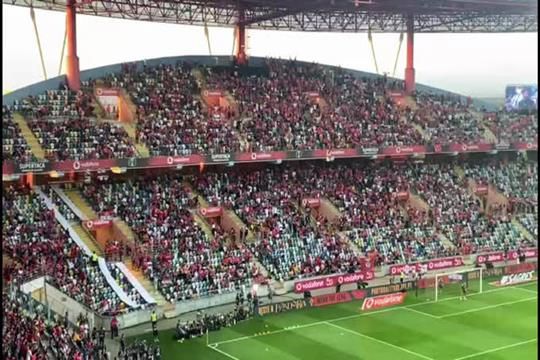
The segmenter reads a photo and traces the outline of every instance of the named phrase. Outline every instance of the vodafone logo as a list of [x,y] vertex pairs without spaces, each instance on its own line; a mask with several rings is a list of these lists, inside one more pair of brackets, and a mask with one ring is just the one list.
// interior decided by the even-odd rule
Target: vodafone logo
[[301,201],[303,202],[302,203],[305,208],[307,205],[307,200],[305,199]]
[[103,94],[103,90],[100,88],[99,87],[96,91],[96,95],[99,96],[101,96]]
[[363,309],[368,310],[372,308],[374,303],[374,298],[367,298],[365,301],[363,308]]
[[255,153],[251,153],[251,158],[252,160],[256,160],[257,158],[257,154]]
[[209,92],[208,94],[208,90],[205,90],[204,92],[204,96],[208,96]]
[[434,264],[431,262],[429,262],[428,265],[428,267],[430,270],[434,268]]
[[526,147],[528,148],[526,149],[530,149],[533,148],[533,144],[531,143],[527,143]]
[[338,278],[338,284],[342,284],[343,282],[343,278],[344,277],[340,276]]
[[486,261],[484,260],[486,260],[484,256],[480,255],[479,257],[478,255],[478,262],[482,263]]
[[207,213],[207,212],[206,208],[203,208],[200,210],[202,215],[206,215]]
[[396,147],[395,151],[397,152],[395,153],[401,153],[402,150],[401,147]]
[[466,144],[464,144],[463,143],[462,148],[463,151],[467,151],[468,148]]
[[301,283],[297,283],[295,287],[296,291],[298,292],[302,292],[302,290],[303,288]]
[[168,165],[172,165],[174,161],[173,157],[169,156],[168,158],[167,156],[167,163]]
[[88,220],[86,224],[87,228],[92,229],[94,224],[93,221],[90,220],[89,222]]
[[73,164],[73,168],[76,170],[79,170],[81,166],[80,162],[79,161],[75,161]]

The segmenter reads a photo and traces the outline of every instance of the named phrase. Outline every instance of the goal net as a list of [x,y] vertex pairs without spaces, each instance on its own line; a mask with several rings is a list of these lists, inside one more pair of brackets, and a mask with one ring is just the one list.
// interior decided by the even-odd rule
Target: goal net
[[474,268],[476,269],[461,270],[437,274],[435,278],[435,302],[443,298],[452,298],[461,296],[461,291],[462,284],[464,284],[468,294],[482,293],[483,285],[483,268]]

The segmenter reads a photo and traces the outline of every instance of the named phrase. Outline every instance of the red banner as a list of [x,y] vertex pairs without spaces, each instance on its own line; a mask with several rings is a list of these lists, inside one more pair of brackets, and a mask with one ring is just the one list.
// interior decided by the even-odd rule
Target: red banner
[[390,275],[399,275],[402,271],[406,273],[414,269],[417,273],[423,270],[430,271],[448,268],[463,266],[463,259],[460,257],[454,257],[452,258],[448,258],[436,259],[421,263],[408,264],[392,265],[390,268]]
[[315,307],[330,305],[334,304],[341,303],[349,302],[353,300],[359,300],[364,299],[367,295],[367,291],[363,290],[355,290],[350,292],[336,293],[329,294],[325,295],[316,296],[311,298],[311,305]]
[[266,161],[279,160],[283,160],[287,158],[287,152],[282,152],[277,151],[273,152],[263,152],[241,153],[236,155],[236,160],[241,161]]
[[421,154],[426,152],[426,147],[422,145],[415,145],[413,146],[406,146],[390,147],[383,149],[383,154],[390,155],[404,155]]
[[110,219],[98,219],[94,220],[90,220],[84,221],[82,223],[85,228],[89,230],[95,230],[98,228],[100,228],[113,225],[112,224],[112,220]]
[[479,195],[487,195],[488,193],[488,186],[486,185],[477,185],[475,191],[476,194]]
[[366,281],[374,279],[374,272],[370,271],[364,272],[359,272],[348,274],[335,275],[321,278],[305,280],[302,280],[294,283],[294,291],[297,293],[302,293],[307,291],[311,291],[325,288],[334,287],[338,285],[356,283],[360,281]]
[[532,150],[536,151],[538,148],[538,144],[536,143],[514,143],[513,146],[514,149],[519,150]]
[[489,151],[493,149],[493,145],[492,144],[484,143],[480,143],[478,144],[450,144],[449,146],[449,150],[453,152],[476,152]]
[[53,166],[53,170],[64,172],[73,171],[92,171],[106,169],[117,166],[117,159],[106,159],[104,160],[91,160],[69,161],[56,162]]
[[223,211],[224,210],[220,207],[209,207],[205,208],[201,208],[199,211],[202,216],[206,218],[218,217],[222,215]]
[[[478,255],[476,259],[477,264],[483,264],[487,262],[498,262],[505,261],[506,259],[503,252],[499,252],[495,253],[482,255]],[[510,259],[510,253],[509,255],[508,253],[509,257]]]
[[514,274],[519,273],[536,270],[537,264],[535,263],[520,263],[522,264],[518,264],[510,265],[504,268],[504,274]]
[[320,199],[316,198],[306,198],[302,200],[302,205],[305,207],[313,208],[317,208],[320,207]]
[[205,159],[199,155],[191,155],[189,156],[161,156],[150,158],[148,162],[148,167],[163,167],[183,165],[193,165],[202,163]]
[[214,96],[221,97],[222,95],[222,91],[220,90],[205,90],[203,94],[205,96]]
[[337,158],[354,157],[358,156],[358,151],[355,149],[332,149],[326,150],[320,149],[318,150],[314,150],[313,152],[313,156],[317,158],[326,158],[328,159],[333,158]]
[[401,201],[405,201],[409,199],[409,192],[407,191],[402,191],[394,193],[393,192],[394,197]]
[[96,91],[96,96],[119,96],[119,91],[116,89],[109,89],[97,88]]
[[371,310],[398,305],[403,303],[406,297],[407,293],[405,292],[399,292],[395,293],[373,297],[370,297],[365,299],[361,308],[364,311]]

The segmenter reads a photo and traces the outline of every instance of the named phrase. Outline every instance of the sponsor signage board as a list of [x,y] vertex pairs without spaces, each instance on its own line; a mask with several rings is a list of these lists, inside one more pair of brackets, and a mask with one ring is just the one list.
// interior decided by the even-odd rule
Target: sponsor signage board
[[436,259],[420,263],[407,264],[393,265],[390,268],[390,275],[398,275],[402,272],[407,273],[413,270],[419,272],[424,270],[431,271],[449,268],[463,266],[463,259],[460,257],[454,257],[452,258],[448,258]]
[[378,309],[388,307],[395,306],[403,303],[406,297],[407,293],[405,292],[399,292],[378,296],[365,298],[363,304],[361,308],[362,311],[366,311]]
[[500,283],[501,286],[505,286],[515,284],[532,281],[533,279],[534,271],[528,271],[530,272],[517,273],[515,274],[505,275],[501,278]]
[[295,293],[302,293],[308,291],[312,291],[325,288],[334,287],[338,285],[342,285],[347,284],[356,283],[360,281],[366,281],[374,279],[374,271],[367,271],[365,272],[358,272],[347,274],[334,275],[325,277],[312,279],[302,280],[295,282],[294,287]]

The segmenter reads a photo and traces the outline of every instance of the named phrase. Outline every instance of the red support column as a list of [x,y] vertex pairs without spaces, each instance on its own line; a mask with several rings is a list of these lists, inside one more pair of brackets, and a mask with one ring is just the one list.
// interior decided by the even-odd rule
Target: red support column
[[408,15],[407,20],[407,62],[405,72],[405,92],[409,95],[415,91],[415,80],[414,57],[414,19],[412,15]]
[[247,64],[247,58],[245,46],[245,25],[242,24],[245,18],[244,8],[239,8],[238,19],[238,23],[236,26],[236,39],[235,60],[238,65],[243,65]]
[[77,54],[76,29],[76,15],[75,0],[68,0],[66,10],[66,21],[67,43],[66,70],[67,79],[68,85],[71,90],[78,91],[80,88],[80,79],[79,60]]

